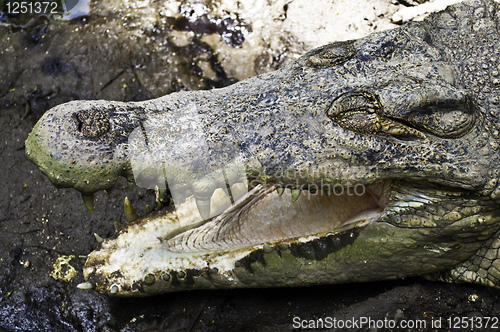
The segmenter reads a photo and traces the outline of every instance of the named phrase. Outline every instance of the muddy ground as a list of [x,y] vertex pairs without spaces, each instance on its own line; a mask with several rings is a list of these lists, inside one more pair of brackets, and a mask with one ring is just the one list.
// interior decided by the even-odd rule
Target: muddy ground
[[[0,27],[0,173],[2,177],[0,194],[0,331],[217,331],[224,330],[247,331],[285,331],[293,329],[294,317],[311,320],[329,317],[349,320],[364,317],[374,320],[426,320],[426,328],[408,330],[432,331],[431,320],[442,318],[444,328],[447,318],[500,316],[500,291],[473,285],[458,285],[430,282],[417,277],[398,281],[311,287],[307,288],[183,292],[141,299],[116,299],[76,288],[77,284],[83,282],[81,271],[85,255],[98,246],[94,233],[106,238],[115,235],[115,224],[124,224],[123,199],[129,196],[139,212],[144,213],[145,203],[154,206],[154,194],[138,188],[128,192],[126,181],[121,181],[110,196],[102,192],[96,195],[95,213],[90,215],[76,191],[68,189],[56,190],[24,155],[24,140],[41,115],[52,106],[75,99],[143,100],[179,90],[206,89],[230,84],[236,78],[228,76],[209,45],[198,39],[182,47],[170,40],[168,29],[155,31],[154,43],[146,36],[117,40],[106,31],[112,23],[108,18],[89,16],[66,22],[52,21],[42,18],[23,29],[12,26]],[[68,282],[59,281],[50,276],[57,258],[62,255],[75,255],[70,264],[78,274]],[[376,330],[365,326],[361,331]],[[159,40],[163,41],[159,52]]]

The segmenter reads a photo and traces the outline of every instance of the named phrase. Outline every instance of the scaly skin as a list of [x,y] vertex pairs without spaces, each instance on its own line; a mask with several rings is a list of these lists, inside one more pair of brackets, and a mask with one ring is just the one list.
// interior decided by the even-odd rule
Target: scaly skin
[[[488,1],[459,4],[424,21],[352,41],[334,43],[315,49],[282,69],[217,90],[176,93],[150,101],[131,103],[100,101],[71,102],[52,109],[41,118],[26,142],[27,155],[57,187],[72,187],[82,192],[89,208],[95,191],[111,188],[119,175],[148,188],[169,189],[176,204],[176,211],[163,216],[142,218],[129,225],[115,240],[105,240],[101,249],[89,255],[84,271],[89,286],[112,295],[145,295],[185,289],[292,286],[390,279],[416,275],[452,282],[473,282],[500,288],[500,240],[499,171],[498,84],[499,34],[496,27],[497,3]],[[229,190],[234,204],[223,194]]]

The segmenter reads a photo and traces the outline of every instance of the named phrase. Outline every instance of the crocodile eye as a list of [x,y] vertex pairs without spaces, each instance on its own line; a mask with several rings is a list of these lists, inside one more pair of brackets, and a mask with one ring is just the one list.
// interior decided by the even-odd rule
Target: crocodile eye
[[345,94],[334,100],[327,111],[327,115],[335,122],[343,128],[363,133],[375,133],[381,130],[381,126],[380,117],[377,113],[382,107],[377,98],[372,93],[361,91],[356,91],[356,92]]
[[410,140],[416,138],[424,139],[425,135],[421,132],[404,124],[387,117],[382,114],[382,104],[376,96],[368,91],[356,91],[344,94],[334,100],[328,109],[327,114],[333,122],[346,129],[365,134],[385,133],[403,140]]

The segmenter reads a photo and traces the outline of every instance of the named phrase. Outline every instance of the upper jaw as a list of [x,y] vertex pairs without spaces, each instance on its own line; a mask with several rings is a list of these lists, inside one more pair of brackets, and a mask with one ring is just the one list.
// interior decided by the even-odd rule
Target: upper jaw
[[[146,188],[157,189],[160,194],[158,198],[168,190],[176,206],[184,202],[186,197],[193,196],[202,219],[206,220],[223,212],[218,208],[212,208],[210,200],[216,190],[223,190],[228,197],[227,202],[234,202],[247,191],[245,187],[252,188],[259,184],[275,185],[281,191],[285,188],[290,188],[292,198],[298,198],[303,190],[308,190],[308,195],[318,192],[328,193],[338,183],[344,188],[373,185],[385,178],[395,178],[405,163],[412,170],[404,175],[408,178],[428,178],[434,182],[469,189],[481,185],[484,177],[476,173],[471,160],[460,161],[447,151],[436,150],[436,146],[428,143],[409,142],[396,142],[403,152],[394,154],[380,143],[385,137],[341,131],[333,139],[335,153],[330,154],[325,150],[317,151],[316,155],[306,156],[315,149],[304,146],[300,157],[312,158],[316,163],[301,170],[301,165],[289,160],[274,160],[275,169],[267,167],[269,161],[247,153],[230,144],[224,145],[226,152],[221,160],[215,160],[223,155],[213,152],[206,142],[192,140],[193,133],[180,132],[170,139],[169,132],[155,133],[157,137],[150,135],[153,131],[148,131],[148,123],[158,123],[160,128],[174,128],[177,114],[154,113],[146,118],[143,114],[146,104],[136,104],[136,110],[119,111],[125,104],[115,102],[94,101],[90,102],[72,102],[47,112],[35,127],[26,142],[26,153],[31,160],[36,163],[55,185],[61,187],[72,187],[82,192],[87,207],[93,212],[93,192],[113,188],[118,176],[125,176],[129,182]],[[90,112],[96,108],[110,113],[109,133],[82,130],[84,121],[83,110]],[[177,111],[198,121],[185,121],[198,128],[203,122],[196,109]],[[407,158],[405,151],[411,151],[416,145],[422,152],[414,161]],[[421,156],[440,158],[439,163],[446,167],[433,168],[438,160],[431,163],[417,159]],[[173,103],[168,97],[148,104],[157,106],[163,103],[169,105]],[[182,148],[190,144],[196,144],[188,156],[184,155]],[[119,123],[123,117],[128,117],[126,126],[120,128]],[[121,131],[123,137],[112,134]],[[353,161],[361,166],[348,165]],[[348,143],[358,145],[350,149]],[[461,168],[461,162],[470,167]],[[446,175],[453,173],[454,179]]]

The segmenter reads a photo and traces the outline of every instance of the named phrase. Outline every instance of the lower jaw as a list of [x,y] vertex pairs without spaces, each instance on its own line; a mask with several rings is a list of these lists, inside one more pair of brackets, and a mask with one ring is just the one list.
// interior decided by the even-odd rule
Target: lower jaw
[[[267,242],[242,247],[227,249],[182,252],[169,250],[160,239],[153,240],[152,230],[157,230],[158,223],[150,221],[147,225],[137,224],[114,240],[105,240],[100,250],[92,252],[88,257],[83,270],[85,279],[96,290],[104,294],[115,296],[143,296],[183,290],[231,288],[266,287],[291,287],[336,282],[332,276],[322,276],[320,272],[325,270],[321,265],[337,266],[335,271],[329,273],[341,277],[347,263],[342,257],[339,262],[333,264],[324,258],[334,258],[332,254],[352,245],[364,228],[371,224],[371,219],[351,223],[348,229],[338,230],[300,237]],[[137,239],[142,240],[143,245],[131,245]],[[337,282],[348,282],[340,279]]]

